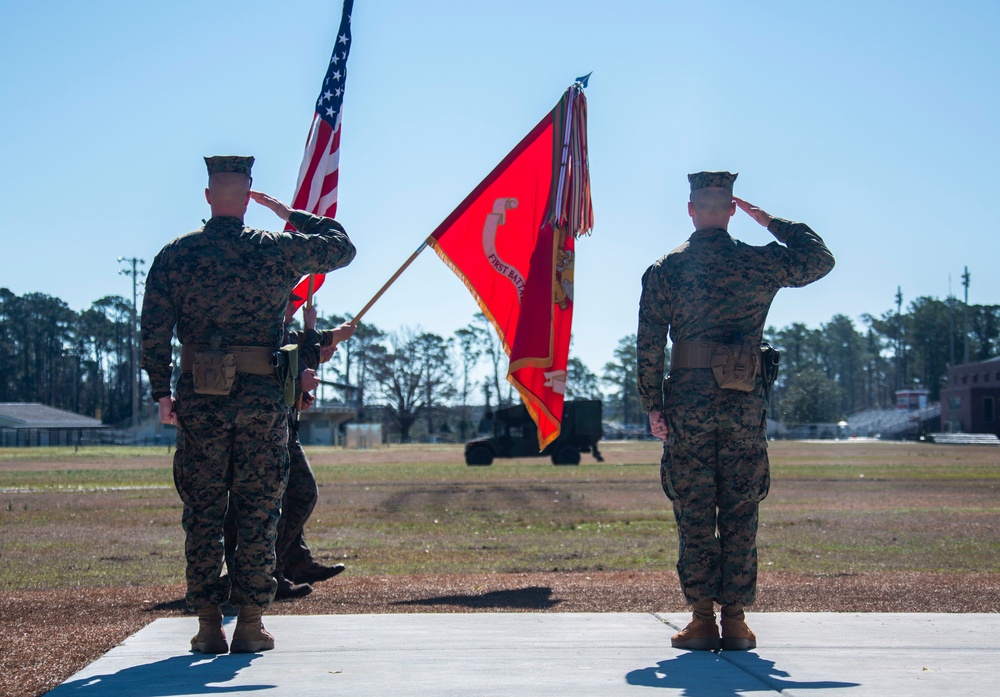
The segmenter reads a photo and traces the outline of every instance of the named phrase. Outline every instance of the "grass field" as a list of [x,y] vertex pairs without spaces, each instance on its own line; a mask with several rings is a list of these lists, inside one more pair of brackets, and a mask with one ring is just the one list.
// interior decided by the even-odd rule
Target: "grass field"
[[[347,561],[355,575],[579,571],[659,571],[672,569],[676,559],[676,533],[672,512],[658,482],[659,445],[654,442],[603,443],[604,464],[586,456],[578,467],[555,467],[546,459],[499,460],[490,467],[465,467],[460,445],[411,445],[352,452],[337,448],[307,448],[320,488],[320,502],[307,528],[308,542],[319,559]],[[772,487],[762,507],[759,540],[761,571],[801,572],[825,575],[883,572],[1000,572],[1000,448],[876,442],[776,442],[771,444]],[[180,503],[172,484],[170,454],[160,448],[0,449],[0,585],[7,589],[49,589],[114,585],[181,584],[184,570]]]

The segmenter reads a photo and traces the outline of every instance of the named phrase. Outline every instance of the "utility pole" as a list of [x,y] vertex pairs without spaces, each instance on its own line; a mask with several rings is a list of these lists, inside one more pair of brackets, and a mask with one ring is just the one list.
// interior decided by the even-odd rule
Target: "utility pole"
[[118,257],[118,262],[126,264],[126,268],[119,269],[118,274],[132,277],[132,298],[130,331],[132,386],[131,406],[132,418],[132,427],[136,426],[138,422],[139,402],[139,388],[141,381],[141,377],[138,354],[138,325],[137,302],[139,278],[147,274],[137,267],[145,264],[145,260],[134,257],[130,258]]
[[963,328],[964,350],[964,364],[970,363],[969,348],[969,336],[968,313],[968,296],[971,277],[966,265],[962,278],[964,289],[964,301],[965,305],[963,309]]
[[900,286],[897,286],[897,293],[895,297],[897,305],[897,336],[896,359],[896,391],[902,390],[902,331],[901,308],[903,298]]
[[955,299],[952,292],[952,282],[951,275],[949,272],[948,281],[949,332],[950,370],[948,381],[949,396],[948,409],[949,419],[947,428],[948,432],[956,432],[955,425],[956,421],[954,417],[955,401],[955,353],[954,336],[955,328],[954,305]]

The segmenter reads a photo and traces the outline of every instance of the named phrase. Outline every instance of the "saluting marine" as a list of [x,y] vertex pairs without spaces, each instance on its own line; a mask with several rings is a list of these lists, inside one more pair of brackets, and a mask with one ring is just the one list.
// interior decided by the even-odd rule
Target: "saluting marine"
[[[828,274],[836,262],[821,238],[806,225],[777,218],[732,195],[735,173],[702,172],[689,175],[691,191],[688,209],[696,230],[685,243],[650,266],[643,276],[637,337],[638,385],[642,408],[648,412],[652,433],[665,441],[661,465],[661,484],[673,507],[679,535],[678,575],[686,599],[694,611],[691,623],[671,639],[673,647],[699,650],[755,648],[757,639],[745,622],[744,607],[755,600],[757,569],[756,537],[759,503],[768,493],[770,480],[766,438],[766,386],[761,374],[761,343],[768,310],[779,288],[805,286]],[[751,246],[731,237],[726,230],[738,206],[779,240],[764,246]],[[669,375],[664,379],[664,357],[668,336],[672,343]],[[721,640],[713,605],[722,605]]]
[[[260,617],[275,595],[275,532],[289,470],[287,417],[284,386],[279,378],[284,309],[293,286],[303,275],[328,272],[351,263],[356,251],[343,227],[336,220],[293,210],[268,195],[251,190],[253,157],[224,156],[205,158],[210,181],[204,193],[213,215],[203,228],[170,241],[157,255],[148,272],[142,315],[143,367],[149,376],[153,398],[159,404],[161,422],[178,426],[174,466],[174,483],[183,503],[188,607],[199,615],[199,632],[191,641],[192,650],[206,653],[253,652],[274,648],[274,638],[264,629]],[[251,198],[294,226],[298,232],[270,232],[246,228],[242,221]],[[223,524],[228,505],[237,512],[238,538],[233,567],[223,576]],[[241,608],[230,647],[224,633],[220,608],[227,601]],[[171,342],[174,329],[181,344],[181,370],[175,396],[171,396]]]

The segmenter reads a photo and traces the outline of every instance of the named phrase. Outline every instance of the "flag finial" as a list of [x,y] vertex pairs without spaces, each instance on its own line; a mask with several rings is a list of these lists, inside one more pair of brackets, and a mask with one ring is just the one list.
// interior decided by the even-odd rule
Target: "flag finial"
[[589,79],[593,71],[583,76],[575,78],[575,84],[581,85],[579,86],[585,89],[588,85]]

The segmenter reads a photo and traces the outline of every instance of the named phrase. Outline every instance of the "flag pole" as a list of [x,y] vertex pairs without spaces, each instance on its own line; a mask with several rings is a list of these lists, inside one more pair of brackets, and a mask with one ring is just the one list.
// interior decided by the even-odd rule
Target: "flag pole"
[[306,301],[306,306],[309,310],[312,308],[314,291],[315,289],[315,274],[310,274],[308,278],[308,289]]
[[428,239],[424,240],[421,244],[400,267],[362,309],[349,323],[356,326],[365,314],[416,258],[428,245]]

